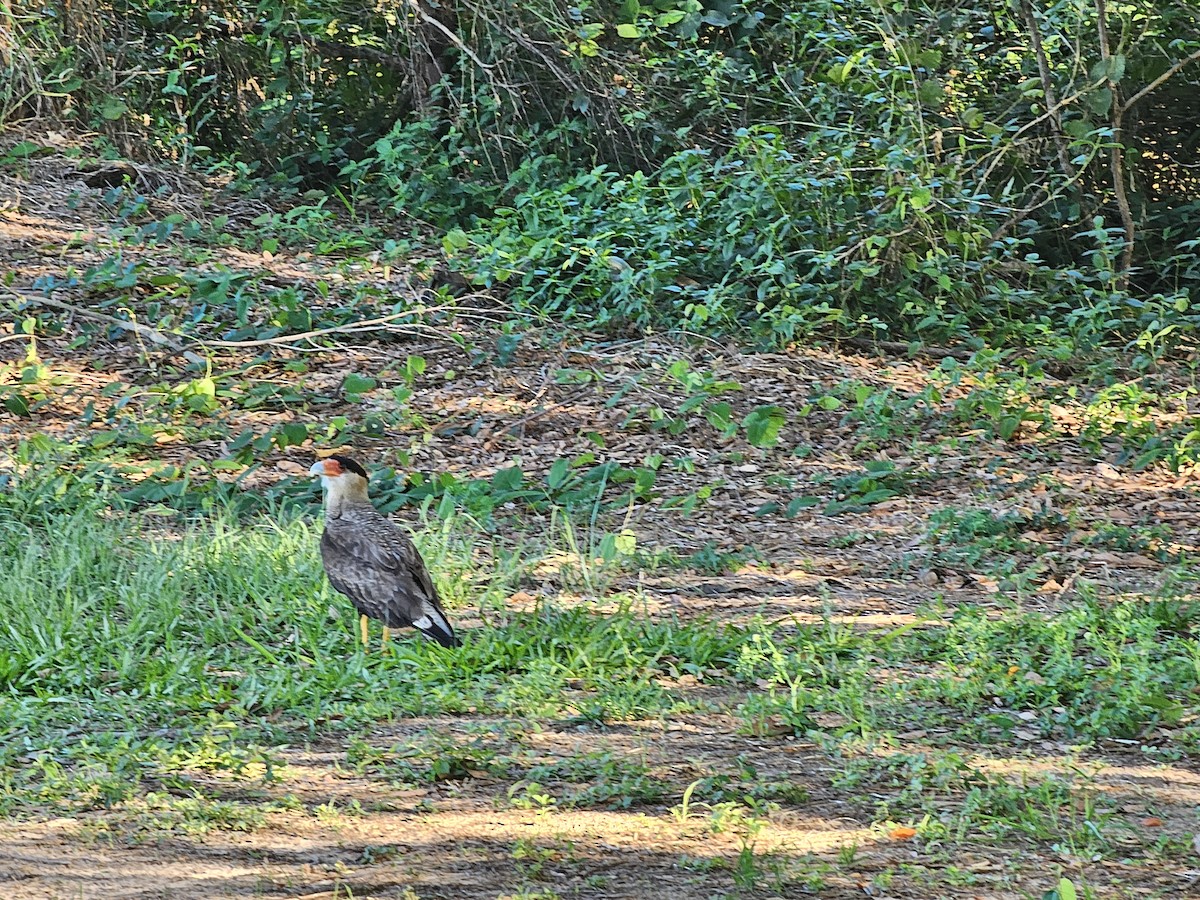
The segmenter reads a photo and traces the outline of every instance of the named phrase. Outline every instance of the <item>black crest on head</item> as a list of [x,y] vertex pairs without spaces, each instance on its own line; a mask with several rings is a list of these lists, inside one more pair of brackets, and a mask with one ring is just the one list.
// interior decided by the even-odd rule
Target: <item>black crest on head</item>
[[330,458],[334,460],[344,469],[369,480],[368,474],[361,464],[354,460],[346,456],[340,455],[332,455]]

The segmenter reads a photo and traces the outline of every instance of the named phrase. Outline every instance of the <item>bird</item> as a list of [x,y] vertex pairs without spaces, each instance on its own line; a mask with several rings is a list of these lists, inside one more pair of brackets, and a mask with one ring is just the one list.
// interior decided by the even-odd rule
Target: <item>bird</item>
[[315,462],[308,473],[319,477],[325,489],[325,524],[320,543],[321,556],[328,579],[335,589],[349,598],[360,615],[360,631],[364,649],[369,649],[368,619],[378,619],[384,623],[382,643],[386,646],[392,628],[411,626],[445,648],[462,645],[445,614],[423,558],[409,536],[373,506],[368,494],[368,474],[361,464],[347,456],[334,454]]

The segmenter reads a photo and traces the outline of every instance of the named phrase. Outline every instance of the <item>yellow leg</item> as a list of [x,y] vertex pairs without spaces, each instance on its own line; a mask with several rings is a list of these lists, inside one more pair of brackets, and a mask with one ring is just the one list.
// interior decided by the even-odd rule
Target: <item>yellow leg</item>
[[382,649],[386,649],[386,645],[388,644],[390,637],[390,630],[388,626],[384,626],[382,630]]
[[369,641],[368,618],[366,615],[360,615],[360,632],[364,650],[369,649]]

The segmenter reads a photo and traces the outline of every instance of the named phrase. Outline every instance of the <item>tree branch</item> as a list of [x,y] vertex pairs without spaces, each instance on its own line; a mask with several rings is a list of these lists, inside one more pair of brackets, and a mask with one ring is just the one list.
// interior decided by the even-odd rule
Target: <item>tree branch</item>
[[493,64],[484,63],[477,54],[468,47],[461,37],[443,23],[427,12],[420,4],[419,0],[408,0],[408,4],[421,20],[440,31],[463,53],[482,70],[489,72],[494,68]]
[[1193,61],[1200,60],[1200,50],[1196,50],[1188,56],[1181,60],[1126,101],[1121,108],[1121,113],[1128,113],[1130,109]]

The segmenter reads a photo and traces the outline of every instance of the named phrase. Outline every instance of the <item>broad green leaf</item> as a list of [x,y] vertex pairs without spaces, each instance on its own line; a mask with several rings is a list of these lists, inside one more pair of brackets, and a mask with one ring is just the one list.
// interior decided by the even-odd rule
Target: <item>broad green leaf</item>
[[1089,109],[1096,115],[1105,115],[1111,110],[1113,94],[1109,87],[1104,87],[1087,94],[1086,102]]
[[773,405],[764,405],[752,410],[743,421],[742,426],[746,432],[747,439],[753,446],[764,448],[774,446],[778,441],[779,435],[786,421],[786,417],[781,407]]
[[22,140],[3,153],[3,160],[12,160],[29,157],[35,154],[42,149],[41,145],[35,143],[27,140]]
[[635,532],[630,529],[623,529],[620,533],[615,536],[615,549],[620,555],[629,556],[633,554],[636,550],[637,541]]
[[302,444],[308,437],[308,429],[303,423],[287,423],[280,428],[280,436],[286,441],[286,445],[282,440],[278,442],[281,447],[290,446],[296,446]]
[[819,499],[815,497],[806,495],[794,498],[788,503],[785,509],[785,515],[790,518],[795,516],[800,510],[813,507],[819,503]]
[[620,37],[628,39],[636,39],[641,37],[641,33],[636,25],[629,23],[622,23],[617,26],[617,32]]
[[128,110],[127,105],[118,98],[109,96],[105,99],[100,109],[100,113],[106,120],[113,121],[120,119]]
[[14,415],[23,416],[29,415],[30,410],[26,397],[15,391],[6,392],[3,402],[6,409]]
[[943,100],[945,92],[941,83],[936,78],[929,78],[921,82],[918,91],[918,95],[922,103],[930,105],[934,105],[939,103]]
[[499,366],[506,367],[511,363],[514,355],[521,342],[523,336],[520,334],[502,334],[497,338],[496,345],[496,361]]
[[446,233],[443,242],[443,248],[448,254],[453,251],[466,249],[470,244],[469,238],[463,230],[459,229],[452,229]]
[[713,427],[723,431],[730,426],[732,419],[732,409],[729,403],[723,401],[714,403],[707,407],[705,411],[705,418]]
[[570,462],[566,459],[558,459],[551,467],[547,477],[547,481],[551,490],[558,490],[566,480],[570,472]]
[[492,478],[491,483],[494,492],[500,494],[510,493],[519,489],[523,483],[524,475],[520,467],[513,466],[496,471]]
[[416,355],[411,355],[406,357],[404,368],[404,375],[406,379],[411,382],[421,375],[426,371],[427,364],[424,357]]
[[346,395],[358,395],[374,389],[377,385],[376,379],[352,373],[345,378],[342,386],[343,390]]
[[1114,83],[1119,82],[1125,73],[1126,61],[1123,55],[1118,54],[1098,61],[1092,66],[1089,75],[1092,81],[1108,80]]

